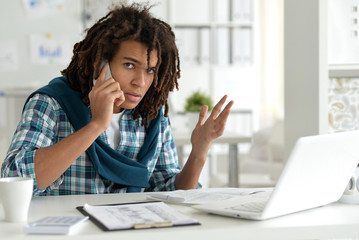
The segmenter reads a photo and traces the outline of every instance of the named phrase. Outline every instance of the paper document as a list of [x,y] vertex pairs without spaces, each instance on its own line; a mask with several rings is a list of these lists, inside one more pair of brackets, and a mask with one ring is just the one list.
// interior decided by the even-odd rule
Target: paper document
[[134,229],[141,228],[164,227],[183,225],[199,224],[197,220],[184,215],[162,202],[148,202],[146,203],[137,203],[113,205],[103,205],[97,206],[85,204],[82,210],[84,211],[97,221],[101,223],[100,227],[106,230],[113,230]]
[[259,193],[266,193],[270,194],[274,188],[207,188],[205,189],[178,190],[177,191],[147,193],[147,198],[154,200],[160,200],[166,202],[186,204],[200,204],[231,199]]

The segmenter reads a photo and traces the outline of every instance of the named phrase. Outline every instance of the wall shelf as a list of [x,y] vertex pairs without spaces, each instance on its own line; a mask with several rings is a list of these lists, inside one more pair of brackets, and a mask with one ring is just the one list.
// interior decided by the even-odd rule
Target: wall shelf
[[355,65],[343,64],[339,65],[329,65],[329,78],[341,78],[345,77],[346,78],[350,78],[359,77],[359,64]]

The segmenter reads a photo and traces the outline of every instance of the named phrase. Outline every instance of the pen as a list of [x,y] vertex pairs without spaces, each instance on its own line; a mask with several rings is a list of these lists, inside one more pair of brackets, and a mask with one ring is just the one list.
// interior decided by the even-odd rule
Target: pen
[[175,197],[167,195],[159,195],[155,194],[157,195],[148,195],[151,197],[157,199],[164,200],[162,201],[175,202],[180,203],[185,201],[185,198],[179,197]]
[[257,191],[243,192],[238,195],[243,196],[244,196],[256,194],[264,192],[267,192],[263,190],[257,190]]
[[162,227],[169,227],[174,225],[170,222],[159,222],[157,223],[144,223],[134,224],[134,228],[137,229],[151,228]]

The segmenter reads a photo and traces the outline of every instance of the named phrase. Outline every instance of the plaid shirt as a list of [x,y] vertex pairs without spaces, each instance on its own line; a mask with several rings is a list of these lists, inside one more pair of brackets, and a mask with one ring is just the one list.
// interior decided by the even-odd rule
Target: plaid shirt
[[[77,159],[70,166],[58,179],[45,189],[41,190],[37,188],[34,165],[34,160],[36,149],[46,147],[54,144],[73,133],[74,130],[65,113],[55,99],[46,95],[36,94],[29,100],[24,109],[22,117],[14,135],[12,142],[1,170],[2,177],[11,176],[17,176],[30,177],[34,179],[34,195],[90,194],[126,192],[126,188],[104,178],[99,175],[85,152]],[[148,162],[147,166],[148,170],[149,184],[145,191],[164,191],[175,190],[175,177],[181,170],[178,164],[177,154],[170,124],[169,118],[164,117],[161,121],[159,139],[155,155],[153,159]],[[132,114],[132,110],[126,110],[121,119],[120,123],[121,139],[117,150],[128,157],[136,161],[138,153],[144,141],[145,134],[145,128],[141,124],[141,119],[134,120]],[[100,135],[101,139],[108,143],[106,134],[105,132]]]

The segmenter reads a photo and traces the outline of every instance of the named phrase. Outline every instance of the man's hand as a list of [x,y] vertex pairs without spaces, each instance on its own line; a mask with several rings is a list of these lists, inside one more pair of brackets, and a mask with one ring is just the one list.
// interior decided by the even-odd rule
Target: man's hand
[[108,128],[110,124],[112,119],[112,115],[114,111],[114,107],[119,108],[124,101],[125,101],[125,97],[123,91],[122,91],[119,83],[112,78],[108,79],[105,79],[106,73],[109,69],[107,63],[102,69],[96,83],[92,89],[89,94],[90,104],[91,111],[92,117],[91,121],[97,123],[100,128],[101,126],[104,130]]
[[229,116],[230,110],[234,102],[230,101],[223,110],[221,113],[221,109],[227,98],[227,95],[226,95],[216,104],[207,120],[206,119],[207,114],[208,110],[208,106],[203,106],[199,114],[199,119],[195,128],[192,133],[191,139],[192,147],[192,152],[196,157],[202,156],[206,156],[210,146],[214,139],[218,138],[223,134],[228,116]]
[[205,163],[210,145],[212,144],[213,140],[217,138],[223,134],[228,116],[229,116],[230,110],[234,102],[230,101],[221,113],[221,109],[227,98],[225,95],[216,105],[213,109],[210,115],[206,121],[206,118],[208,110],[208,106],[203,106],[200,112],[198,122],[195,128],[192,133],[191,140],[192,146],[192,150],[188,159],[185,165],[180,173],[176,177],[175,183],[177,189],[196,189],[199,177]]

